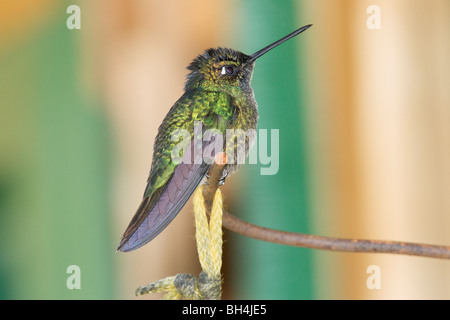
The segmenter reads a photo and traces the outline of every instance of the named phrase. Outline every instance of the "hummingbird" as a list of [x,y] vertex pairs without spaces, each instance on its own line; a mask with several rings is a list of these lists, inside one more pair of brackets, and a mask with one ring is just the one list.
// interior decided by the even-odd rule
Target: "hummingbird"
[[[223,134],[228,130],[242,129],[238,132],[256,132],[258,116],[258,109],[251,83],[255,61],[267,52],[311,27],[313,25],[306,25],[250,55],[228,48],[212,48],[197,56],[187,68],[190,72],[186,78],[184,93],[171,108],[160,126],[155,140],[151,167],[142,201],[122,237],[117,250],[125,252],[134,250],[148,243],[161,233],[176,216],[188,200],[199,184],[207,183],[208,171],[213,164],[211,160],[218,152],[212,152],[208,159],[202,159],[203,151],[215,141],[213,135],[196,141],[197,136],[211,132]],[[173,154],[178,142],[173,135],[182,128],[191,139],[182,151],[183,161],[174,161]],[[224,183],[226,176],[236,172],[239,167],[239,162],[228,158],[220,184]],[[245,157],[246,157],[255,137],[251,135],[245,136]],[[233,141],[225,141],[222,146],[226,156],[230,148],[237,148]],[[201,129],[197,131],[194,124],[201,124]]]

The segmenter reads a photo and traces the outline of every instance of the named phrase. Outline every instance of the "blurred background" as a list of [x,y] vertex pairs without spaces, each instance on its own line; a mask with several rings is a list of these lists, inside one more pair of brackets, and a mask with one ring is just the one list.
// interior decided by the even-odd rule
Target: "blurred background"
[[[162,295],[133,296],[136,288],[167,276],[200,272],[195,245],[192,206],[189,202],[171,225],[151,243],[132,253],[116,253],[118,242],[141,200],[150,167],[154,137],[165,114],[182,93],[187,64],[207,47],[228,46],[250,54],[303,25],[314,24],[312,28],[257,61],[252,83],[260,112],[259,129],[280,129],[280,163],[277,175],[260,176],[261,165],[247,165],[225,183],[225,201],[229,211],[247,221],[270,228],[338,237],[393,240],[450,245],[450,2],[443,0],[362,0],[316,1],[235,0],[231,1],[73,0],[1,0],[0,13],[0,299],[159,299]],[[450,299],[450,261],[394,255],[329,252],[287,247],[246,238],[225,230],[224,299]],[[67,289],[68,266],[80,266],[81,289]],[[65,12],[71,4],[81,9],[81,30],[66,28],[72,13]],[[367,288],[368,266],[379,266],[381,288]]]

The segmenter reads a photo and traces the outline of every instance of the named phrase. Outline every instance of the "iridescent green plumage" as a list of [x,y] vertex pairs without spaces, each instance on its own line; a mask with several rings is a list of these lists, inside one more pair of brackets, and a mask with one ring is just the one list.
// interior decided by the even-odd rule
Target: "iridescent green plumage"
[[167,115],[159,128],[158,134],[155,141],[154,148],[153,162],[144,196],[150,196],[157,189],[161,187],[165,184],[172,174],[177,165],[171,159],[172,151],[179,141],[172,141],[175,130],[184,129],[191,133],[191,139],[193,139],[195,121],[201,121],[205,130],[210,129],[218,129],[224,134],[229,125],[233,123],[233,117],[236,117],[237,105],[233,98],[223,92],[206,91],[202,89],[186,91],[180,99],[176,102]]
[[[258,114],[256,101],[250,84],[255,60],[269,50],[310,27],[305,26],[250,56],[234,50],[225,48],[209,49],[195,59],[188,67],[189,72],[185,85],[185,92],[169,111],[161,125],[155,140],[152,164],[142,202],[130,223],[121,240],[118,250],[131,251],[149,242],[161,232],[174,218],[206,175],[211,164],[202,158],[198,162],[194,150],[193,155],[186,151],[199,149],[203,151],[212,145],[214,140],[200,138],[201,147],[195,146],[196,123],[202,123],[202,135],[210,129],[215,129],[223,135],[225,141],[220,146],[221,151],[233,155],[225,167],[225,172],[235,172],[239,166],[237,160],[239,148],[244,144],[244,159],[247,154],[256,132]],[[173,160],[173,153],[180,140],[175,138],[180,129],[188,133],[190,145],[184,151],[182,163]],[[229,140],[225,139],[228,129],[233,129],[236,134]]]

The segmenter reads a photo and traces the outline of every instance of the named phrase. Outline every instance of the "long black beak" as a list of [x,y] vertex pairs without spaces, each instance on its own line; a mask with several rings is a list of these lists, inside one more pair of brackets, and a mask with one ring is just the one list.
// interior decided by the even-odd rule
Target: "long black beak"
[[282,43],[292,38],[306,30],[312,26],[312,24],[310,24],[302,27],[284,37],[260,50],[251,55],[249,60],[247,61],[249,62],[253,62],[264,54],[276,47]]

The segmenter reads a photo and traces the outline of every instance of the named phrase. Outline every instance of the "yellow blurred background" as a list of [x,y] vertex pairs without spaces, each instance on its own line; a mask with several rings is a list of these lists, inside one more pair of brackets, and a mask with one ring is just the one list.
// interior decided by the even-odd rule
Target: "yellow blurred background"
[[[280,170],[276,176],[260,176],[256,165],[228,179],[224,189],[229,210],[243,219],[266,227],[338,237],[392,240],[450,245],[450,2],[443,0],[375,0],[233,1],[74,0],[2,0],[0,10],[0,299],[133,299],[136,287],[178,273],[199,274],[194,235],[192,208],[190,201],[170,226],[151,243],[132,253],[115,253],[120,238],[140,202],[151,163],[153,141],[163,117],[182,93],[187,66],[196,55],[213,46],[231,47],[250,54],[299,27],[311,23],[314,27],[258,60],[253,79],[255,95],[260,107],[260,129],[280,129]],[[315,251],[263,243],[225,232],[224,299],[450,299],[450,261],[403,256]],[[81,271],[81,289],[67,289],[67,266],[78,265]],[[80,6],[81,30],[66,28],[71,13],[65,12],[70,5]],[[381,285],[380,289],[367,288],[368,266],[379,266]],[[148,295],[137,299],[156,299],[162,295]]]

